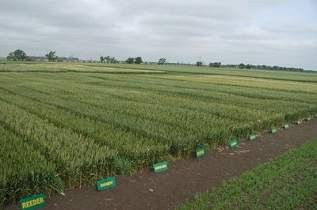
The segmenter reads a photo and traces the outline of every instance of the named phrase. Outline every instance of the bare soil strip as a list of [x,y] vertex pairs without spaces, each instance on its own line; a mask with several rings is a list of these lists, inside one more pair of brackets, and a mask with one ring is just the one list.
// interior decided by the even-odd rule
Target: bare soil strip
[[[245,171],[253,168],[260,164],[268,161],[275,157],[312,139],[317,137],[317,118],[299,125],[293,125],[287,130],[280,129],[276,134],[265,134],[252,142],[242,141],[239,148],[232,150],[226,148],[215,151],[210,151],[202,160],[197,160],[190,158],[175,161],[169,165],[169,170],[161,174],[155,174],[147,169],[139,172],[133,176],[121,176],[117,177],[117,188],[107,191],[97,192],[93,186],[82,190],[68,190],[65,192],[66,196],[55,196],[49,199],[46,209],[53,210],[73,210],[126,209],[132,210],[155,209],[173,209],[178,205],[192,198],[196,193],[205,191],[212,187],[219,185],[224,181],[239,175]],[[12,206],[7,209],[16,209],[16,206]]]

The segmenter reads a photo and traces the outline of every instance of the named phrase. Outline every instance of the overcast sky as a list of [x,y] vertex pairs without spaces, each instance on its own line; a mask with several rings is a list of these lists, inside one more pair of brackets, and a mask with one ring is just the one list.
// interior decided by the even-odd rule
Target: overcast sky
[[0,56],[6,56],[8,52],[18,48],[25,50],[27,54],[36,55],[43,55],[50,50],[56,50],[58,56],[74,56],[86,59],[97,58],[102,55],[109,55],[124,59],[129,56],[141,56],[146,60],[156,60],[161,57],[166,57],[168,61],[189,62],[194,62],[200,58],[205,62],[218,61],[225,63],[249,63],[301,67],[317,70],[317,0],[177,0],[81,0],[0,0]]

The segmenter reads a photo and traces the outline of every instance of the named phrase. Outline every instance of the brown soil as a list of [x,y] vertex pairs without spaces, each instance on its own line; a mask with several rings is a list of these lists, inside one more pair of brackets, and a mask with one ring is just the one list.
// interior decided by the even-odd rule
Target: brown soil
[[[266,162],[279,155],[312,139],[317,137],[317,118],[299,125],[291,125],[290,129],[286,130],[281,129],[275,134],[265,134],[252,142],[242,141],[239,148],[232,150],[226,148],[210,152],[203,159],[197,160],[189,158],[175,161],[169,165],[169,170],[161,174],[155,174],[146,169],[133,176],[117,176],[117,187],[111,190],[101,192],[97,192],[93,186],[82,190],[65,190],[65,196],[54,196],[48,200],[48,204],[45,209],[54,210],[77,210],[122,209],[126,210],[161,209],[173,209],[178,205],[192,198],[196,193],[205,191],[212,187],[216,186],[229,179],[257,166],[259,164]],[[7,209],[16,209],[16,206],[12,206]]]

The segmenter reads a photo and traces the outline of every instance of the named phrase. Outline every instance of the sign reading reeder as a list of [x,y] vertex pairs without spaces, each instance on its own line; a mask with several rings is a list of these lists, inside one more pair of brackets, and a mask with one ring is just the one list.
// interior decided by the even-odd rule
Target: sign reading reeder
[[33,210],[41,208],[43,208],[46,204],[45,200],[46,196],[43,194],[35,194],[37,195],[28,196],[23,198],[19,201],[21,209],[24,210]]

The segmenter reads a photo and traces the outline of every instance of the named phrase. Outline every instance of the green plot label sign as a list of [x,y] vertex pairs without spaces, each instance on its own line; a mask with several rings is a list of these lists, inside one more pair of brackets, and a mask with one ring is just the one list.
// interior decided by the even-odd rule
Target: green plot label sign
[[204,156],[206,152],[205,146],[203,145],[199,145],[196,147],[195,154],[196,158],[200,158]]
[[238,146],[239,143],[237,138],[233,137],[231,137],[228,142],[228,144],[230,148],[234,148]]
[[39,208],[43,208],[46,204],[45,200],[46,196],[43,194],[37,194],[35,195],[34,195],[22,198],[20,201],[21,209],[26,210],[34,210]]
[[272,127],[271,132],[273,134],[275,134],[277,131],[278,130],[274,127]]
[[108,189],[114,188],[116,185],[116,179],[113,175],[112,177],[110,177],[102,179],[97,180],[96,186],[98,191],[102,191]]
[[250,134],[249,136],[249,140],[251,140],[251,141],[256,139],[257,135],[255,134]]
[[289,125],[288,124],[284,124],[283,127],[284,129],[288,129],[289,127]]
[[167,170],[168,169],[167,162],[165,161],[160,162],[155,164],[153,164],[153,169],[155,173],[159,173]]

